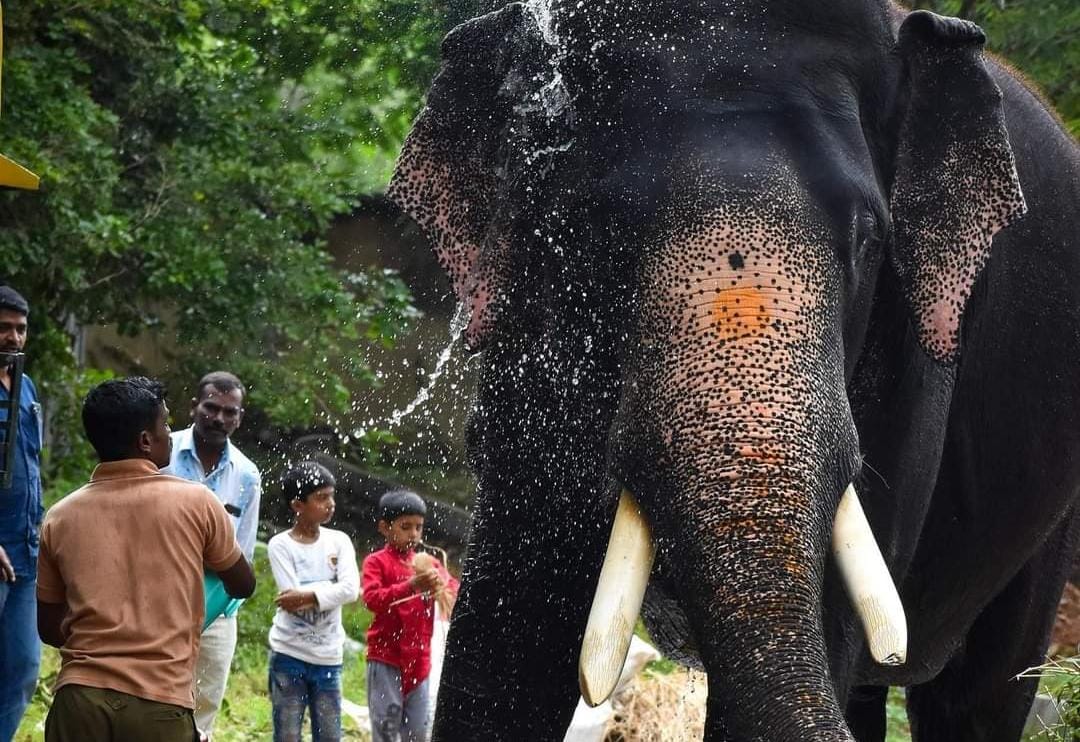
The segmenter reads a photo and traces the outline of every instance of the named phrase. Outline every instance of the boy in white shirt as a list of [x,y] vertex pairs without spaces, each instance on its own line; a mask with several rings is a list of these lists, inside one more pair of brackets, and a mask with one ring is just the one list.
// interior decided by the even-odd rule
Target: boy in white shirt
[[279,593],[275,601],[278,607],[269,635],[271,650],[269,680],[275,742],[299,742],[305,709],[310,707],[313,742],[336,742],[340,740],[341,672],[345,634],[341,618],[341,606],[356,601],[359,595],[359,575],[354,547],[345,532],[321,527],[333,517],[335,480],[331,473],[317,462],[305,461],[287,471],[283,478],[283,491],[296,518],[292,528],[273,537],[269,543],[269,558]]

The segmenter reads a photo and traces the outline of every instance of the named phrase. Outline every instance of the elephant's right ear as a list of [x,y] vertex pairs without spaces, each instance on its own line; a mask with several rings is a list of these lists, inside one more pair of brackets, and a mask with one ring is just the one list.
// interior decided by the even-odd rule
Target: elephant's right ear
[[954,363],[958,355],[961,319],[976,280],[989,259],[992,236],[1026,210],[1005,125],[1001,92],[988,71],[981,50],[986,37],[976,24],[923,11],[910,12],[900,28],[898,49],[905,69],[907,103],[897,142],[896,168],[890,201],[893,226],[893,259],[923,347],[938,363]]
[[510,179],[507,146],[516,112],[536,96],[538,51],[543,45],[535,23],[520,4],[514,4],[456,27],[442,44],[442,66],[429,91],[426,104],[404,144],[386,195],[419,224],[434,246],[439,262],[449,275],[456,296],[471,313],[464,339],[469,350],[481,350],[491,333],[508,290],[510,266],[509,206],[505,195]]

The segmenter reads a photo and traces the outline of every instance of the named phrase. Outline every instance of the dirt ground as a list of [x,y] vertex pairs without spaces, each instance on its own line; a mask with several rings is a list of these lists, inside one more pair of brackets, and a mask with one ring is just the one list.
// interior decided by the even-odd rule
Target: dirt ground
[[1080,587],[1069,581],[1066,586],[1058,608],[1057,617],[1051,639],[1051,645],[1048,653],[1052,656],[1059,655],[1076,655],[1080,646]]

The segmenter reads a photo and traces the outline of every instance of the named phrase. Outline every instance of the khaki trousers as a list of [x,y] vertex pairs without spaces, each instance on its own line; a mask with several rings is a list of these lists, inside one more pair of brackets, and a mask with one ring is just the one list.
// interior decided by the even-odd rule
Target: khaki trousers
[[197,736],[192,711],[182,707],[141,698],[117,691],[70,684],[60,688],[55,695],[46,720],[44,742],[185,742],[196,742]]
[[211,737],[216,716],[223,700],[233,657],[237,642],[237,617],[226,617],[222,616],[211,623],[201,635],[200,644],[195,673],[195,718],[198,728]]

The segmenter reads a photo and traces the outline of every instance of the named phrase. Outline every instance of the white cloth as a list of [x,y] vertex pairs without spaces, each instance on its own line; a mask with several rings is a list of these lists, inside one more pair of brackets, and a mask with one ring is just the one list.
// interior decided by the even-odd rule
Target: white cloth
[[429,681],[429,728],[432,726],[437,702],[437,698],[446,646],[446,642],[449,628],[449,617],[443,615],[437,600],[434,605],[434,612],[433,633],[430,644],[431,652],[431,669],[428,677]]
[[215,620],[201,635],[195,675],[195,719],[197,727],[211,737],[216,716],[225,693],[229,672],[237,641],[237,618],[223,616]]
[[270,540],[268,550],[271,567],[279,591],[290,589],[314,592],[319,607],[293,614],[278,607],[269,634],[269,642],[272,650],[309,663],[320,665],[342,665],[345,634],[341,618],[341,606],[356,601],[360,591],[360,579],[354,547],[346,533],[323,527],[318,538],[313,544],[303,544],[296,541],[286,532],[279,533]]
[[581,698],[564,738],[564,742],[601,742],[605,728],[614,711],[611,699],[618,697],[649,662],[659,659],[661,655],[654,647],[634,635],[622,670],[612,697],[595,707],[589,707]]

